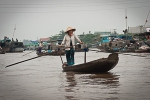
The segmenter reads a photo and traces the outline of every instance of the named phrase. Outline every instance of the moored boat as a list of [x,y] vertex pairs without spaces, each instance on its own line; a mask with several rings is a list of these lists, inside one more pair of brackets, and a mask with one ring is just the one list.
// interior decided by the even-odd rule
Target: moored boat
[[104,50],[104,52],[110,53],[119,52],[119,50],[117,49],[115,50]]
[[107,72],[114,68],[117,64],[119,60],[118,53],[113,53],[109,55],[108,58],[103,58],[99,59],[89,62],[81,64],[69,66],[68,67],[66,63],[65,62],[62,66],[63,70],[64,71],[68,72],[66,71],[81,72]]
[[[85,51],[88,52],[89,51],[89,48],[87,47],[85,48],[84,45],[79,44],[75,45],[75,52],[85,52]],[[85,50],[86,49],[86,50]]]
[[24,48],[22,47],[16,47],[12,48],[10,52],[12,53],[13,52],[17,53],[25,51],[24,50]]
[[0,51],[0,54],[5,54],[5,51]]
[[12,42],[9,38],[5,37],[4,38],[4,39],[0,41],[0,45],[5,52],[8,53],[19,52],[23,52],[24,51],[24,47],[23,42],[18,42],[18,40],[14,41],[13,39]]
[[139,49],[134,51],[136,52],[134,53],[148,53],[148,50],[146,49]]
[[150,52],[150,46],[149,48],[146,44],[145,46],[141,46],[139,49],[135,50],[135,53],[146,53]]
[[125,49],[127,50],[119,50],[120,53],[126,53],[135,52],[135,49],[134,51],[132,50]]
[[121,53],[131,53],[132,51],[132,53],[136,51],[133,49],[122,49],[118,51]]
[[146,51],[150,53],[150,49],[146,49],[148,50]]

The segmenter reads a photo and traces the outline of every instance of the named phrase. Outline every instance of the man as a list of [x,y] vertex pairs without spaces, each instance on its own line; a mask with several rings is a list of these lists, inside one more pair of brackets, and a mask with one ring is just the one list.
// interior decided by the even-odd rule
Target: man
[[82,44],[83,44],[79,38],[74,34],[73,33],[75,30],[76,32],[76,29],[71,27],[68,27],[65,33],[67,34],[65,35],[61,45],[64,45],[65,44],[66,49],[65,50],[67,62],[68,66],[70,66],[74,64],[74,59],[75,45],[75,39],[78,40],[79,43]]
[[40,41],[38,51],[40,54],[43,46],[43,41]]

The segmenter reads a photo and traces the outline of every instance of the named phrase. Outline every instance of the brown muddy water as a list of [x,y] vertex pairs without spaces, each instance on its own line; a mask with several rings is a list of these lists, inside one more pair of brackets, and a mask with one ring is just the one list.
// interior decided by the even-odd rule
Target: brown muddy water
[[[8,53],[0,55],[0,100],[150,100],[150,54],[146,53],[142,53],[140,54],[134,53],[131,55],[127,55],[119,54],[119,62],[116,67],[107,73],[92,74],[88,74],[68,72],[63,72],[61,66],[61,61],[59,56],[46,56],[42,57],[22,63],[6,68],[4,66],[11,64],[27,59],[31,58],[36,56],[35,52],[29,54],[25,56],[21,56],[31,51],[26,51],[22,53]],[[100,52],[96,53],[95,51],[91,51],[87,53],[87,61],[91,61],[99,58],[106,57],[110,54],[108,53],[104,53]],[[75,57],[75,62],[80,63],[84,62],[84,52],[76,52]],[[63,56],[63,60],[66,61],[65,56]]]

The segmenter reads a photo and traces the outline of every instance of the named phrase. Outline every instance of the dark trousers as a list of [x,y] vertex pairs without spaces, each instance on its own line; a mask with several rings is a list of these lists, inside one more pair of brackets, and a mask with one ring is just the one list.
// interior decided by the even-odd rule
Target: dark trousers
[[40,46],[38,49],[39,54],[40,53],[41,53],[42,48]]
[[74,64],[74,49],[72,47],[70,50],[66,50],[66,52],[65,50],[67,62],[68,66],[70,66]]

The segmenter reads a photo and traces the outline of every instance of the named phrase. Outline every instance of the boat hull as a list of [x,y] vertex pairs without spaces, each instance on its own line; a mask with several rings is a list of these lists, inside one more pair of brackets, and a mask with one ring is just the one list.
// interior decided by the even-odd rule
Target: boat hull
[[147,49],[147,52],[150,53],[150,49]]
[[119,50],[119,52],[124,53],[128,53],[132,52],[132,53],[136,51],[134,50]]
[[117,64],[119,60],[118,53],[113,53],[111,54],[110,54],[108,58],[104,58],[100,59],[85,63],[77,65],[70,66],[66,66],[66,64],[64,64],[62,65],[63,71],[68,72],[66,71],[81,72],[107,72],[114,68]]
[[0,51],[0,54],[5,54],[5,51]]
[[135,53],[146,53],[150,52],[150,51],[149,51],[145,49],[138,49],[140,50],[135,50]]
[[7,53],[12,53],[23,52],[24,50],[23,43],[21,42],[9,42],[11,43],[5,44],[3,45],[2,49]]
[[35,53],[39,56],[44,56],[48,55],[55,56],[65,55],[65,52],[61,52],[57,51],[55,52],[51,52],[39,53]]
[[15,48],[10,51],[11,52],[16,52],[14,53],[19,52],[23,52],[24,50],[24,48],[18,47],[20,48]]
[[104,50],[104,52],[111,53],[119,52],[119,50]]

